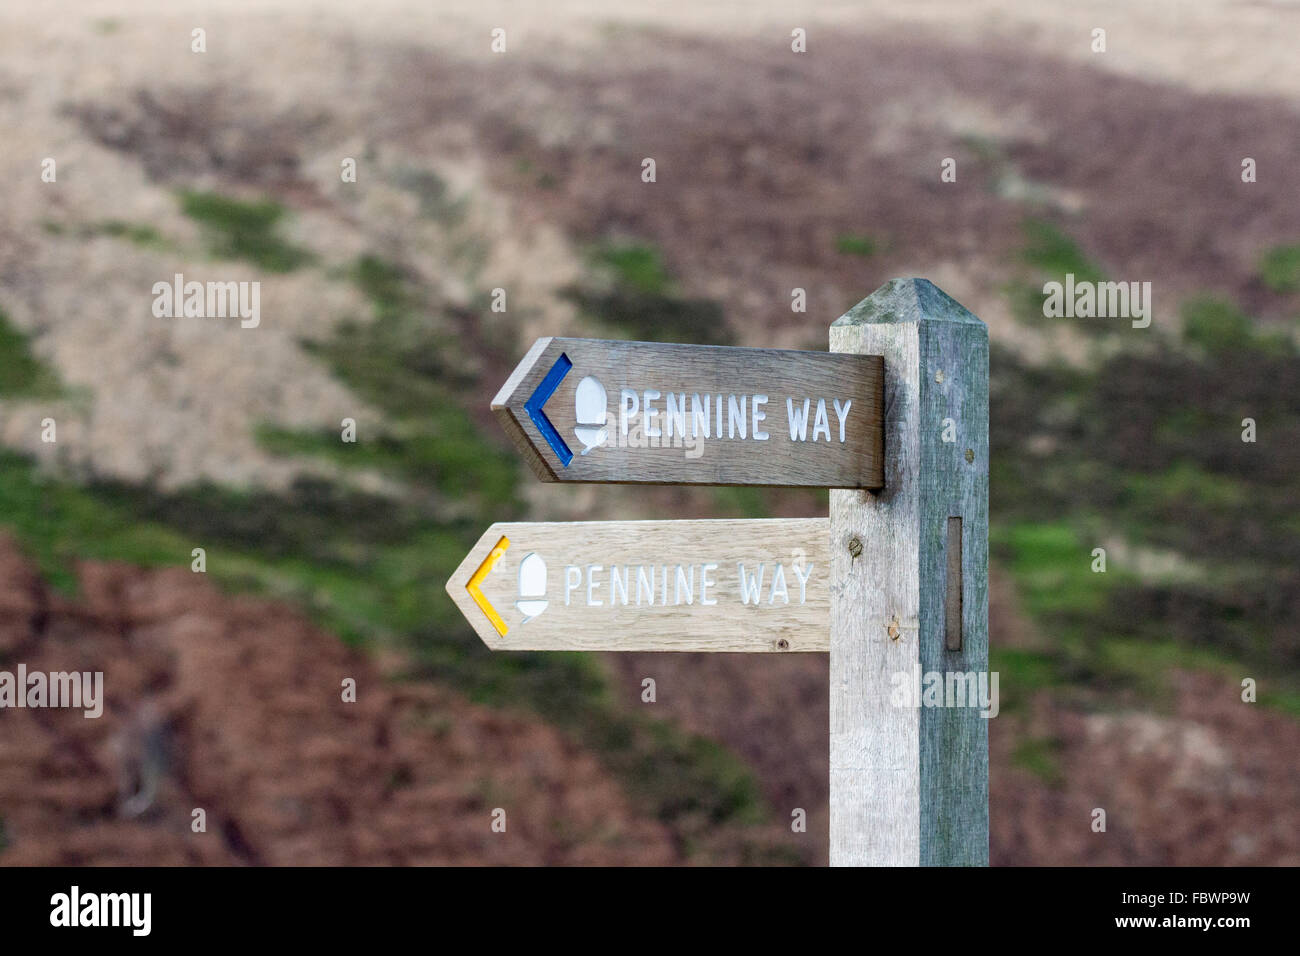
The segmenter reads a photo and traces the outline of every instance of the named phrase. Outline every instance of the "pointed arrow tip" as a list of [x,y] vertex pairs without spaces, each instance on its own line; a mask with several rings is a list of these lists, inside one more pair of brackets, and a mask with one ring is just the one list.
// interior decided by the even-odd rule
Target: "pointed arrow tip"
[[[491,410],[495,412],[509,408],[522,382],[553,340],[553,337],[543,337],[536,340],[533,345],[516,366],[491,402]],[[522,400],[517,400],[512,403],[522,407]]]
[[545,482],[554,482],[558,480],[551,463],[541,450],[547,439],[533,419],[527,406],[529,398],[538,389],[533,374],[550,345],[555,341],[553,337],[544,337],[537,340],[516,367],[491,402],[491,410],[537,478]]
[[509,546],[509,540],[500,523],[493,523],[475,543],[445,585],[449,596],[473,629],[489,648],[496,648],[495,638],[504,635],[508,629],[498,610],[482,591],[481,586]]

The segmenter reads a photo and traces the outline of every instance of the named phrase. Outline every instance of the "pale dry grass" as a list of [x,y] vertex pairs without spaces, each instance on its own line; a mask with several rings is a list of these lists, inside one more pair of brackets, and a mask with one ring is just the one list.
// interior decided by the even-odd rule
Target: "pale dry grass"
[[[904,27],[954,48],[1013,43],[1027,52],[1204,90],[1300,96],[1300,63],[1291,43],[1300,14],[1297,3],[1165,0],[1143,4],[1087,2],[1062,6],[1032,2],[795,3],[587,2],[524,3],[379,0],[362,5],[318,0],[139,0],[127,7],[107,0],[67,0],[54,12],[39,5],[8,5],[0,15],[0,126],[7,130],[0,174],[11,185],[0,208],[0,307],[32,337],[35,351],[81,399],[59,402],[5,402],[0,440],[41,457],[129,479],[155,477],[170,486],[205,477],[236,484],[282,486],[305,466],[269,457],[257,447],[251,430],[262,421],[295,428],[337,428],[340,418],[374,415],[300,348],[299,339],[323,334],[337,319],[368,314],[354,288],[322,275],[371,250],[405,262],[418,274],[434,301],[463,306],[494,287],[510,288],[510,316],[485,316],[485,336],[504,342],[581,329],[581,322],[555,293],[581,273],[580,256],[558,226],[490,188],[490,158],[477,147],[471,116],[449,115],[396,141],[375,133],[407,107],[405,90],[392,88],[392,58],[409,49],[437,51],[483,70],[502,62],[487,49],[490,28],[505,26],[512,54],[577,72],[615,32],[669,31],[718,41],[771,36],[775,51],[785,48],[792,25],[808,27],[813,47],[842,32],[885,35]],[[77,107],[115,107],[129,113],[138,91],[224,91],[228,118],[260,122],[294,164],[292,236],[319,254],[320,268],[283,276],[261,274],[251,264],[206,261],[194,225],[180,214],[172,190],[178,185],[220,188],[229,169],[185,170],[186,155],[143,158],[96,143],[74,113]],[[151,284],[178,271],[190,278],[257,279],[263,283],[263,327],[241,331],[226,320],[156,320],[149,312]],[[916,259],[913,271],[934,276],[988,321],[996,337],[1011,339],[1028,353],[1079,351],[1068,341],[1024,334],[988,281],[993,264],[974,256],[962,262]],[[934,104],[928,121],[963,136],[1033,139],[1031,116],[952,97]],[[45,234],[46,220],[85,225],[110,219],[151,224],[178,247],[175,251],[144,250],[110,237],[85,241]],[[455,229],[421,214],[414,196],[391,182],[401,169],[436,170],[466,209]],[[537,128],[559,141],[580,132],[596,145],[611,130],[579,129],[574,115],[551,117]],[[876,131],[882,151],[917,120],[910,106]],[[342,155],[362,159],[360,182],[344,187],[336,174]],[[708,290],[752,310],[727,275],[718,275]],[[61,423],[59,448],[40,443],[38,422],[51,414]],[[60,162],[57,186],[38,182],[39,161],[49,155]],[[1110,52],[1096,56],[1087,47],[1093,25],[1108,29]],[[199,25],[208,31],[208,54],[189,52],[189,31]],[[771,345],[809,346],[791,330],[773,329]],[[217,151],[238,129],[219,130]],[[527,107],[530,114],[553,108],[543,100]],[[196,108],[198,124],[219,119]],[[244,183],[249,195],[274,188]],[[490,105],[493,87],[475,93]]]

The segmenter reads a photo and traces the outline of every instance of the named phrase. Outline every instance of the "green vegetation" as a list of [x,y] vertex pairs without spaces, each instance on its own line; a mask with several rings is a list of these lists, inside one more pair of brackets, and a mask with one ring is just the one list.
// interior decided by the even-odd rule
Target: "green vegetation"
[[343,322],[328,341],[306,343],[355,393],[384,412],[382,427],[360,422],[361,438],[355,445],[341,443],[337,433],[293,433],[264,428],[259,436],[267,446],[287,453],[303,453],[372,468],[395,471],[404,481],[427,486],[444,499],[470,499],[484,503],[477,513],[483,518],[520,508],[516,491],[517,463],[511,452],[482,438],[483,428],[468,417],[456,394],[457,385],[467,385],[463,373],[440,357],[454,354],[458,346],[453,336],[428,320],[410,277],[398,265],[367,255],[356,262],[349,275],[372,304],[372,322]]
[[1251,494],[1247,483],[1237,478],[1214,474],[1186,461],[1178,461],[1165,471],[1154,473],[1136,472],[1117,476],[1122,489],[1119,499],[1137,523],[1145,527],[1155,526],[1167,520],[1167,508],[1170,502],[1181,502],[1200,512],[1244,510],[1249,507]]
[[1261,351],[1283,356],[1292,349],[1290,339],[1280,332],[1266,333],[1258,331],[1252,319],[1233,304],[1214,297],[1205,296],[1191,300],[1182,307],[1183,341],[1208,353]]
[[1009,164],[1005,144],[998,138],[969,133],[959,136],[959,142],[969,152],[979,168],[985,171],[989,188],[994,189]]
[[877,242],[869,236],[846,234],[836,237],[836,251],[842,254],[854,255],[865,258],[875,255],[879,248]]
[[1036,617],[1053,622],[1054,633],[1064,632],[1063,637],[1081,639],[1086,633],[1092,619],[1105,605],[1109,591],[1118,580],[1127,576],[1122,568],[1109,567],[1105,573],[1092,573],[1092,552],[1070,525],[1058,523],[1020,523],[997,527],[991,531],[990,544],[994,552],[1015,575],[1027,610]]
[[1289,293],[1300,290],[1300,244],[1278,246],[1270,250],[1262,257],[1259,270],[1261,279],[1268,288],[1277,293]]
[[357,426],[367,437],[352,444],[340,441],[340,430],[302,431],[263,425],[256,430],[259,444],[273,453],[286,457],[317,457],[350,468],[364,468],[387,472],[407,480],[427,480],[448,498],[469,497],[511,503],[515,490],[513,477],[514,463],[493,449],[492,457],[486,461],[475,453],[480,451],[478,430],[466,417],[444,402],[431,410],[427,428],[403,429],[401,434],[377,429],[364,420]]
[[766,488],[747,486],[724,486],[711,489],[717,518],[756,518],[769,517],[772,513],[767,501]]
[[644,244],[623,243],[598,246],[589,257],[595,274],[592,280],[562,289],[562,295],[577,306],[593,320],[626,333],[635,340],[711,344],[728,344],[734,341],[720,304],[712,300],[690,298],[679,295],[657,249]]
[[1267,689],[1261,693],[1260,702],[1283,712],[1296,719],[1300,719],[1300,691],[1285,688]]
[[1057,685],[1061,679],[1060,670],[1053,656],[1044,652],[999,647],[995,645],[990,648],[990,669],[999,674],[1000,713],[1011,713],[1021,708],[1034,692]]
[[1023,272],[1005,288],[1016,318],[1028,324],[1039,325],[1047,321],[1057,322],[1066,321],[1087,332],[1099,332],[1115,328],[1113,320],[1096,318],[1046,319],[1043,314],[1044,299],[1043,286],[1048,281],[1064,283],[1068,274],[1073,274],[1076,282],[1105,282],[1103,270],[1086,255],[1080,245],[1057,225],[1046,219],[1030,217],[1023,222],[1025,242],[1017,256]]
[[114,219],[105,221],[99,225],[98,229],[102,234],[125,239],[138,245],[151,248],[157,248],[166,246],[167,242],[155,228],[146,224],[136,224]]
[[150,522],[142,521],[119,503],[101,500],[96,496],[69,483],[52,480],[41,474],[29,458],[7,451],[0,451],[0,515],[52,585],[63,593],[72,593],[76,587],[75,560],[84,559],[123,560],[149,567],[186,563],[191,546],[179,533]]
[[1175,641],[1163,640],[1142,641],[1111,638],[1098,643],[1098,667],[1102,672],[1116,675],[1130,683],[1142,687],[1148,695],[1162,691],[1161,676],[1175,668],[1194,669],[1216,674],[1224,678],[1226,686],[1233,686],[1243,672],[1241,664],[1213,650],[1188,647]]
[[395,176],[396,185],[418,196],[421,215],[450,227],[458,226],[463,222],[468,208],[468,198],[453,196],[445,179],[432,170],[408,168],[399,171]]
[[658,250],[651,246],[633,243],[620,245],[610,245],[600,248],[595,255],[596,262],[611,268],[615,273],[619,283],[644,294],[661,295],[670,291],[671,281]]
[[[1293,509],[1300,492],[1300,473],[1287,449],[1300,447],[1300,355],[1287,337],[1259,331],[1254,320],[1229,302],[1203,296],[1184,305],[1182,338],[1162,337],[1157,348],[1097,353],[1088,369],[1051,363],[1030,365],[1004,348],[992,350],[991,553],[1012,572],[1026,608],[1050,642],[1027,658],[993,651],[995,666],[1009,669],[1004,692],[1058,685],[1111,689],[1127,687],[1158,694],[1169,669],[1182,665],[1236,676],[1265,668],[1277,678],[1263,703],[1290,710],[1300,687],[1300,607],[1284,596],[1300,593],[1300,526]],[[1058,232],[1040,228],[1025,251],[1025,263],[1095,279],[1078,247]],[[1241,439],[1245,417],[1267,426],[1271,450]],[[1106,573],[1091,573],[1092,549],[1109,541],[1129,544],[1108,554]],[[1041,294],[1035,289],[1034,308],[1041,311]]]
[[309,251],[289,243],[279,235],[279,227],[285,213],[284,207],[271,200],[245,202],[211,192],[181,191],[180,196],[183,212],[203,227],[210,254],[223,258],[248,260],[268,272],[285,273],[312,262],[314,258]]
[[41,399],[61,397],[63,391],[55,373],[33,356],[27,336],[13,326],[5,313],[0,310],[0,397]]
[[1060,786],[1065,778],[1059,760],[1060,741],[1045,738],[1039,739],[1030,738],[1019,741],[1011,757],[1013,765],[1022,768],[1051,786]]
[[1087,257],[1078,243],[1056,225],[1047,220],[1030,218],[1023,225],[1026,243],[1020,254],[1022,261],[1049,276],[1057,276],[1059,281],[1068,273],[1073,273],[1077,281],[1099,282],[1104,279],[1101,269]]
[[1183,335],[1186,342],[1212,352],[1244,348],[1254,340],[1253,324],[1247,315],[1232,304],[1219,299],[1206,297],[1186,304],[1183,309]]
[[80,239],[92,238],[96,236],[107,236],[124,239],[142,247],[156,249],[169,248],[172,244],[152,226],[147,224],[133,223],[116,219],[110,219],[95,223],[70,227],[56,220],[46,218],[41,223],[43,230],[51,235],[60,236],[70,234]]

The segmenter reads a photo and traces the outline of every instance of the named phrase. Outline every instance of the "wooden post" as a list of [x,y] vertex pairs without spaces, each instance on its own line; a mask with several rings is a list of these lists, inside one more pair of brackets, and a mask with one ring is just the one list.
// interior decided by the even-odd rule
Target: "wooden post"
[[[878,492],[839,489],[830,491],[831,570],[830,699],[830,861],[832,865],[988,865],[988,725],[978,706],[915,706],[916,691],[925,675],[938,672],[949,686],[953,675],[988,674],[988,334],[980,320],[926,279],[893,279],[837,320],[830,329],[830,351],[885,357],[884,488]],[[909,705],[898,704],[900,689],[908,694]]]

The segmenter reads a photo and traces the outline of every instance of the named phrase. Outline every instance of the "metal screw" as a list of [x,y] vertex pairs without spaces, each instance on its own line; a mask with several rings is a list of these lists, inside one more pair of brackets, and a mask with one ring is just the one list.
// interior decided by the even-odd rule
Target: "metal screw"
[[935,383],[942,383],[944,380],[944,374],[942,370],[937,370],[935,376]]
[[967,463],[973,463],[974,457],[974,453],[972,449],[968,448],[965,452],[964,456]]
[[887,626],[887,633],[891,640],[892,641],[898,641],[900,636],[900,631],[898,618],[896,614],[890,621]]
[[849,540],[848,549],[853,559],[855,560],[862,554],[863,548],[861,541],[856,535]]
[[779,639],[776,645],[778,650],[789,650],[789,643],[787,639]]

